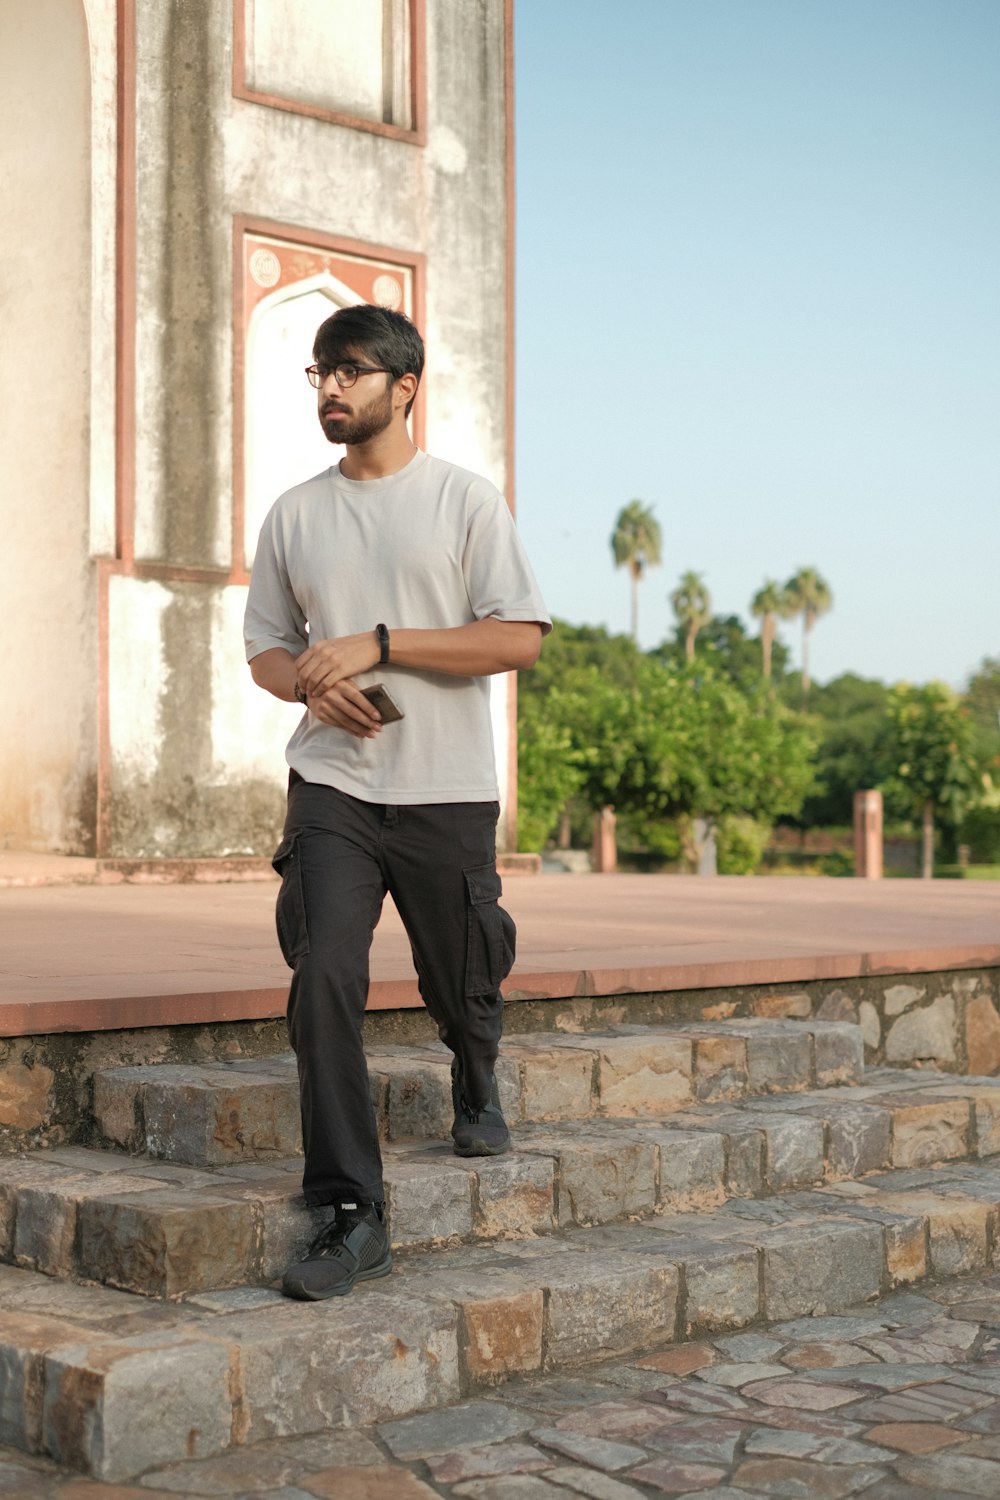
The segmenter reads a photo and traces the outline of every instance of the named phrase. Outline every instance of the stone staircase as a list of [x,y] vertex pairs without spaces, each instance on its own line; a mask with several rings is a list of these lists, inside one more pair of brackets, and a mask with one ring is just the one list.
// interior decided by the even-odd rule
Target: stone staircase
[[658,1027],[619,1026],[600,1032],[519,1034],[506,1043],[497,1076],[515,1147],[504,1158],[460,1160],[452,1156],[449,1056],[441,1046],[370,1048],[372,1092],[381,1131],[396,1269],[391,1277],[360,1286],[342,1302],[289,1304],[272,1285],[327,1215],[301,1202],[297,1086],[291,1055],[221,1064],[108,1069],[93,1078],[94,1147],[68,1146],[0,1160],[0,1440],[115,1482],[155,1465],[271,1438],[388,1419],[453,1402],[499,1380],[695,1335],[836,1310],[926,1277],[972,1273],[992,1264],[1000,1214],[1000,1080],[864,1068],[861,1030],[845,1022],[734,1020]]

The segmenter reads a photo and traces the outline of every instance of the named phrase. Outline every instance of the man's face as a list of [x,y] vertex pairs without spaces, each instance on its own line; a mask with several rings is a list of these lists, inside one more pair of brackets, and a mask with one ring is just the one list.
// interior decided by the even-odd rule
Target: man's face
[[[359,374],[354,385],[345,390],[341,389],[333,373],[328,375],[318,390],[318,412],[320,423],[329,442],[337,444],[359,445],[374,439],[389,426],[393,418],[392,387],[391,377],[382,371],[368,374]],[[363,366],[374,363],[357,350],[350,350],[343,357],[344,361]]]

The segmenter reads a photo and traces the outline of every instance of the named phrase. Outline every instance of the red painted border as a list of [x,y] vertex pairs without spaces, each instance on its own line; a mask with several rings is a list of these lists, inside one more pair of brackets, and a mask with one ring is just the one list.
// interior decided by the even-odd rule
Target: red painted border
[[408,129],[362,118],[282,96],[258,91],[247,84],[246,73],[247,44],[250,32],[246,9],[246,0],[233,0],[233,96],[246,102],[307,116],[331,124],[367,132],[421,146],[426,144],[426,0],[409,0],[410,28],[411,107],[413,127]]
[[[312,228],[244,215],[235,215],[233,221],[233,451],[232,566],[228,582],[245,584],[249,578],[245,568],[243,534],[245,521],[244,412],[245,345],[247,320],[246,288],[243,259],[243,240],[248,233],[266,236],[316,249],[399,265],[411,271],[413,286],[413,321],[422,332],[425,321],[426,256],[422,253],[333,235]],[[424,377],[412,413],[414,439],[419,447],[425,446]]]

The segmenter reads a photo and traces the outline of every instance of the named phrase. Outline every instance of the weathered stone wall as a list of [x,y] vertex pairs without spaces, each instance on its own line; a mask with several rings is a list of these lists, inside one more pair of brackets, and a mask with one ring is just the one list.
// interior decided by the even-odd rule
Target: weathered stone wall
[[[918,976],[873,976],[837,982],[587,997],[563,1000],[507,1000],[504,1029],[509,1037],[549,1030],[578,1034],[624,1023],[644,1024],[753,1017],[855,1022],[864,1029],[866,1065],[939,1068],[953,1074],[1000,1075],[1000,969],[937,972]],[[89,1141],[93,1135],[93,1076],[99,1069],[140,1064],[197,1062],[272,1055],[288,1048],[285,1020],[264,1021],[0,1039],[0,1156],[43,1144]],[[370,1012],[366,1017],[366,1039],[373,1044],[426,1042],[436,1039],[436,1029],[424,1010]]]
[[[140,0],[137,10],[136,424],[135,553],[137,563],[167,570],[166,577],[116,579],[111,602],[111,766],[107,856],[154,857],[270,853],[280,827],[286,771],[282,749],[295,723],[295,710],[271,702],[253,686],[243,658],[240,624],[246,586],[223,577],[242,543],[233,537],[234,432],[244,417],[233,396],[234,327],[233,224],[238,214],[354,241],[397,247],[426,256],[426,443],[430,449],[506,483],[506,117],[503,4],[435,0],[428,6],[428,140],[425,146],[234,98],[231,86],[232,3]],[[506,683],[500,683],[496,716],[501,763],[506,752]],[[221,570],[218,583],[168,575],[182,569]],[[302,381],[303,404],[313,399]]]
[[0,453],[3,457],[3,608],[0,612],[0,658],[3,662],[3,705],[0,717],[0,846],[92,854],[96,811],[96,724],[97,628],[95,567],[89,556],[88,488],[91,302],[90,65],[84,6],[60,0],[39,0],[29,5],[0,6],[0,55],[3,59],[3,128],[0,132],[0,190],[4,223],[0,276],[2,400],[0,404]]
[[[507,485],[507,343],[506,22],[504,0],[427,0],[425,140],[345,124],[238,96],[234,84],[234,0],[134,0],[119,33],[114,0],[41,0],[2,9],[0,45],[9,72],[0,176],[12,225],[0,274],[5,323],[0,359],[7,395],[0,414],[6,464],[5,724],[0,736],[0,845],[135,858],[269,854],[282,816],[285,745],[297,713],[254,688],[243,657],[240,625],[247,587],[238,517],[244,396],[234,380],[244,328],[233,242],[239,218],[286,228],[300,238],[386,248],[419,265],[429,357],[424,397],[426,447]],[[509,683],[496,683],[494,710],[501,787],[506,785]],[[314,75],[313,57],[282,55],[281,66],[301,81]],[[124,102],[122,139],[116,140],[115,87]],[[401,60],[393,88],[405,101],[409,83]],[[340,25],[354,25],[350,7],[339,7]],[[315,400],[299,373],[303,406]],[[317,471],[310,456],[295,477]],[[296,368],[309,362],[311,335]]]

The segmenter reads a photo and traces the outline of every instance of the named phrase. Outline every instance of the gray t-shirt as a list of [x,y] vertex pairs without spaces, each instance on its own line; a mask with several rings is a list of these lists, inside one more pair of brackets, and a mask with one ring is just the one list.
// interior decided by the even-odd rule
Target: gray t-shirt
[[[311,641],[372,631],[379,621],[390,627],[428,629],[459,626],[483,618],[539,622],[546,633],[552,626],[505,500],[486,479],[419,451],[403,469],[384,478],[359,482],[343,477],[338,465],[281,495],[262,525],[249,591],[244,628],[247,660],[279,646],[298,657]],[[371,740],[360,740],[305,713],[286,750],[287,762],[308,781],[330,785],[364,801],[393,804],[493,801],[498,798],[487,677],[469,677],[395,667],[390,663],[355,678],[362,688],[381,680],[405,716]]]

